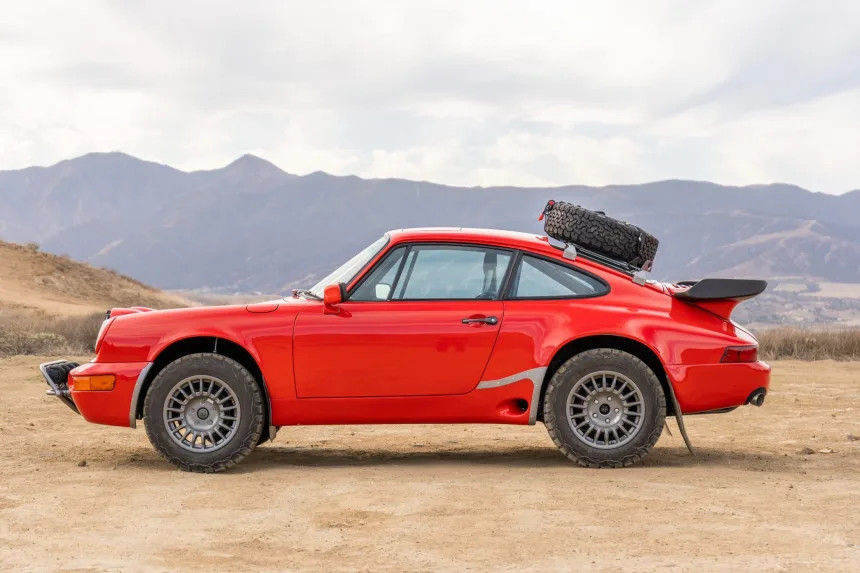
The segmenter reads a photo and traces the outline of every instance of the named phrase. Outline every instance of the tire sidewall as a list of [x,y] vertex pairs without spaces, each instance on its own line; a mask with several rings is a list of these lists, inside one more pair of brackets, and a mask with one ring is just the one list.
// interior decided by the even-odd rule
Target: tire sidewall
[[[223,356],[211,354],[196,354],[183,357],[166,366],[153,381],[146,395],[143,415],[146,431],[155,448],[170,461],[184,469],[205,471],[223,469],[217,466],[241,459],[256,445],[262,432],[262,395],[252,375],[237,362]],[[163,410],[169,393],[179,381],[198,375],[215,377],[230,387],[235,394],[239,407],[239,420],[235,433],[225,445],[210,452],[193,452],[182,447],[170,436],[163,419]]]
[[[599,465],[603,462],[622,462],[629,456],[641,456],[652,446],[662,429],[665,419],[665,397],[658,379],[646,364],[632,355],[616,350],[601,349],[584,352],[568,360],[553,376],[548,387],[544,405],[544,417],[551,434],[571,450],[578,457]],[[633,439],[620,446],[609,449],[594,448],[579,439],[571,427],[567,413],[567,400],[574,386],[582,378],[598,371],[613,371],[625,376],[635,383],[642,395],[645,411],[643,424]]]

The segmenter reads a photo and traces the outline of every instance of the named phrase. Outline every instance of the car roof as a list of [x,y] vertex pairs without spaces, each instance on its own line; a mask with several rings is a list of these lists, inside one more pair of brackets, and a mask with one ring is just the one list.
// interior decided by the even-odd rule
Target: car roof
[[[435,241],[446,242],[458,242],[484,244],[536,252],[561,260],[563,258],[561,249],[551,244],[548,236],[531,233],[491,229],[444,227],[429,227],[425,228],[410,228],[388,231],[392,243],[396,243],[416,241],[427,242]],[[577,264],[590,270],[630,278],[627,274],[584,257],[577,257]]]
[[448,242],[453,241],[484,243],[508,246],[512,248],[546,251],[549,246],[548,237],[531,233],[490,229],[442,227],[428,227],[426,228],[410,228],[390,231],[389,235],[394,242],[415,241],[432,241],[436,240]]

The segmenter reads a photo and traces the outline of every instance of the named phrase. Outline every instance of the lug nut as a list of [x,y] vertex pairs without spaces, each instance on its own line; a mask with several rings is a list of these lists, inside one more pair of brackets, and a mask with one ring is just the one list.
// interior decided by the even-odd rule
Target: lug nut
[[619,409],[617,408],[614,409],[615,412],[619,412]]
[[610,421],[609,417],[608,419],[607,417],[605,420],[606,423],[609,423]]
[[596,418],[597,416],[596,412],[595,414],[594,412],[592,415],[593,418]]

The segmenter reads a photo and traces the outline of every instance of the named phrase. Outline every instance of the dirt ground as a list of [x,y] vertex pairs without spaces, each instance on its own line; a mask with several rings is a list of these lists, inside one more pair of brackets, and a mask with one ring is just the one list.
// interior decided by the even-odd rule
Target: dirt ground
[[148,444],[144,431],[89,425],[43,391],[35,357],[0,359],[0,569],[82,571],[438,570],[741,571],[860,571],[860,443],[847,435],[860,436],[860,363],[775,363],[772,393],[763,408],[746,407],[729,414],[686,418],[697,456],[688,455],[677,431],[663,436],[645,463],[625,470],[588,470],[575,467],[557,453],[543,427],[469,426],[287,427],[233,471],[215,476],[181,473],[160,460]]

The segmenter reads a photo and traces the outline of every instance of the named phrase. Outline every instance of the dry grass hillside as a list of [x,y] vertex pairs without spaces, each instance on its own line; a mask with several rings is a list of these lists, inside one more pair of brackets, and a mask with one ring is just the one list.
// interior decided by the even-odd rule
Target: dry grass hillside
[[0,309],[32,310],[60,316],[85,315],[120,306],[146,306],[154,308],[167,308],[187,305],[188,301],[177,296],[168,294],[110,270],[97,268],[74,261],[66,257],[40,252],[35,245],[21,245],[0,241]]
[[110,270],[97,268],[63,257],[40,252],[35,245],[20,245],[0,241],[0,356],[20,354],[60,354],[66,352],[90,352],[107,308],[127,306],[146,306],[154,308],[166,308],[188,306],[190,302],[178,296],[165,293]]

